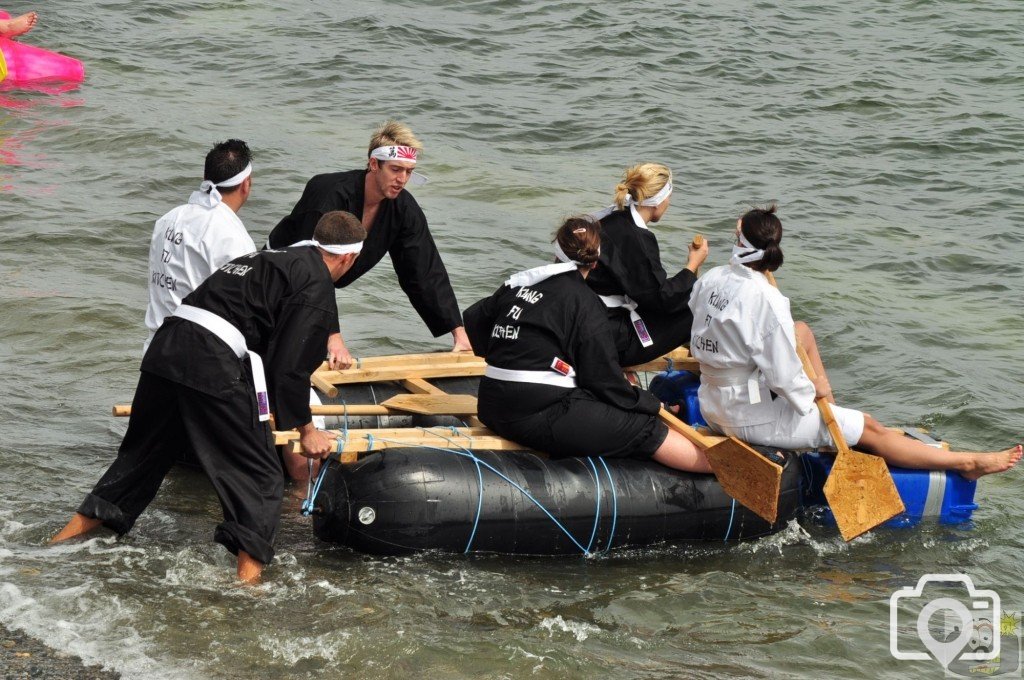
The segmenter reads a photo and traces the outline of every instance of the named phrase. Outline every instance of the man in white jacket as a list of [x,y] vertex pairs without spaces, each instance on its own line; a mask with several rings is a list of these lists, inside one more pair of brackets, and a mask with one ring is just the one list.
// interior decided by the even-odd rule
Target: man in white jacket
[[187,203],[175,208],[156,221],[152,237],[149,258],[149,303],[145,319],[149,331],[143,354],[166,317],[174,313],[185,297],[222,265],[235,258],[256,251],[255,245],[237,214],[251,193],[251,152],[244,141],[231,139],[214,146],[205,158],[204,179],[199,190],[192,192]]

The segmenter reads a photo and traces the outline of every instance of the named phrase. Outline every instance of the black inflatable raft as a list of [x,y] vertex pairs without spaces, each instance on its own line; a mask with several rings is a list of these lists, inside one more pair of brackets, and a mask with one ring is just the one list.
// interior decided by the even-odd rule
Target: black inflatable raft
[[653,462],[593,458],[545,459],[530,453],[397,448],[372,453],[354,463],[331,462],[315,502],[314,531],[321,540],[344,544],[364,553],[394,555],[426,550],[541,555],[587,554],[667,542],[748,539],[779,531],[801,508],[801,472],[795,458],[786,455],[778,520],[770,525],[727,496],[712,475],[677,472]]

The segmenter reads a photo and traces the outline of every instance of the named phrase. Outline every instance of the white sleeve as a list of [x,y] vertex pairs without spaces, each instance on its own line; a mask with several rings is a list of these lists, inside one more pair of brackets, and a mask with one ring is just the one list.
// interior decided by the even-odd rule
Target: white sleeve
[[772,313],[771,318],[772,328],[755,345],[752,357],[765,378],[766,384],[771,391],[787,399],[801,415],[807,415],[812,409],[816,393],[815,387],[806,374],[796,350],[796,342],[792,319],[777,319]]

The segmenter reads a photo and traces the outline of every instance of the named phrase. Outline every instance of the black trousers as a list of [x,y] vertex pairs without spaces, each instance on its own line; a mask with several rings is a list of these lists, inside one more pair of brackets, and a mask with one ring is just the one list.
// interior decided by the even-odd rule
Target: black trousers
[[102,520],[103,524],[121,534],[127,533],[155,496],[164,478],[182,449],[191,449],[214,486],[222,507],[224,520],[215,530],[214,539],[236,555],[240,549],[266,565],[274,556],[273,543],[279,522],[284,480],[268,423],[259,421],[251,382],[243,382],[225,399],[216,398],[143,371],[133,401],[130,422],[116,459],[83,502],[78,511],[85,516]]
[[621,366],[636,365],[652,361],[678,347],[689,342],[693,321],[690,311],[670,316],[659,316],[653,313],[642,314],[642,318],[654,343],[649,347],[643,346],[630,320],[628,311],[623,308],[607,308],[608,320],[612,330]]
[[598,399],[585,389],[555,387],[530,383],[521,383],[495,380],[485,377],[480,381],[478,413],[482,422],[501,436],[538,451],[546,452],[553,457],[624,457],[648,459],[656,452],[668,435],[668,428],[657,416],[623,410]]

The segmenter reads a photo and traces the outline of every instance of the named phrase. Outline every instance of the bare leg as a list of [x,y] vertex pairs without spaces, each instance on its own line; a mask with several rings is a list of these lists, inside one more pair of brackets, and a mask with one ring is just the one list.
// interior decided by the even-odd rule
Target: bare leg
[[102,525],[102,521],[98,519],[87,517],[77,512],[64,528],[50,540],[51,544],[70,539],[87,533]]
[[310,473],[308,463],[308,458],[298,453],[292,453],[288,451],[288,447],[285,446],[283,456],[284,463],[289,477],[295,481],[304,482],[310,479],[311,474],[315,478],[318,473],[320,461],[314,459],[313,464],[312,473]]
[[886,428],[871,416],[865,414],[865,430],[857,446],[883,458],[889,464],[905,468],[935,470],[955,470],[968,480],[975,480],[984,475],[1006,471],[1014,466],[1021,459],[1022,447],[1018,445],[1002,451],[990,452],[956,452],[935,448]]
[[263,566],[264,565],[244,551],[239,550],[238,554],[237,573],[239,579],[248,584],[259,584]]
[[0,36],[9,38],[24,34],[30,30],[37,23],[37,14],[33,11],[9,20],[0,20]]
[[[809,325],[802,321],[795,321],[795,333],[799,344],[803,347],[807,354],[815,373],[820,377],[827,377],[827,373],[821,359],[816,340],[812,330]],[[830,392],[826,399],[831,403],[835,403],[834,397]]]
[[711,467],[703,452],[682,435],[670,429],[665,440],[652,457],[655,461],[668,467],[684,471],[707,473],[712,472]]

